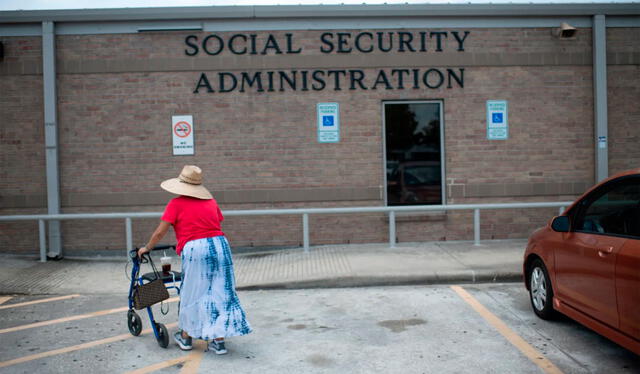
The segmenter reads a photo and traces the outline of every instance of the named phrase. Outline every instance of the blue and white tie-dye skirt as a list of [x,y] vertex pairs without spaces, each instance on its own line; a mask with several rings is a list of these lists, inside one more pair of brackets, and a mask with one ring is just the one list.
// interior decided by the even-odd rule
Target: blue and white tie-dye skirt
[[181,254],[183,277],[180,294],[179,327],[190,336],[197,339],[210,340],[216,338],[245,335],[252,331],[241,306],[235,290],[235,280],[230,249],[227,239],[223,236],[194,240],[186,243]]

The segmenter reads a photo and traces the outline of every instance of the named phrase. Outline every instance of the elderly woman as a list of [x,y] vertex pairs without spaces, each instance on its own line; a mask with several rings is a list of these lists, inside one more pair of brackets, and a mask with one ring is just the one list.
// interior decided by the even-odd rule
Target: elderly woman
[[245,335],[251,332],[251,327],[247,321],[235,290],[235,282],[232,259],[229,244],[221,229],[222,215],[216,201],[202,183],[202,172],[200,168],[188,165],[183,168],[178,178],[163,181],[160,188],[180,196],[171,200],[166,207],[159,224],[146,246],[139,249],[138,255],[149,252],[165,235],[173,224],[177,242],[176,253],[181,256],[183,276],[180,295],[179,325],[180,330],[173,335],[177,345],[183,350],[192,350],[192,337],[209,341],[209,350],[213,350],[216,354],[226,354],[225,337]]

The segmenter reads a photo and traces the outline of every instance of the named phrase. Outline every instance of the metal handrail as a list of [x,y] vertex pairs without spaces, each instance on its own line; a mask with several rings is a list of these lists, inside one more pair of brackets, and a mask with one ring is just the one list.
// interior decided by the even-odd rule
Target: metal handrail
[[[480,245],[480,210],[531,208],[543,208],[558,207],[560,215],[566,206],[568,206],[573,202],[536,202],[530,203],[471,204],[437,205],[393,206],[363,207],[315,208],[240,210],[229,210],[223,212],[225,216],[287,215],[302,215],[303,227],[303,245],[305,252],[309,252],[309,214],[379,213],[388,213],[389,219],[389,243],[391,248],[395,248],[396,236],[396,227],[395,216],[397,212],[418,212],[464,210],[474,210],[474,245]],[[97,219],[125,219],[127,252],[133,249],[132,230],[132,218],[158,218],[162,216],[162,212],[131,212],[129,213],[79,213],[57,214],[18,215],[0,216],[0,222],[7,221],[22,221],[37,220],[39,225],[40,261],[46,262],[46,250],[45,221]]]

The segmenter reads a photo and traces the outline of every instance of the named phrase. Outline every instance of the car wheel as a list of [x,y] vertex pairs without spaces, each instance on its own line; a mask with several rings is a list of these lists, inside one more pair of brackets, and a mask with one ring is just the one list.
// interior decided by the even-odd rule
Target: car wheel
[[548,272],[544,264],[540,259],[535,259],[529,268],[529,273],[527,278],[529,281],[529,291],[531,304],[536,315],[544,320],[552,319],[554,315],[553,304],[553,291]]

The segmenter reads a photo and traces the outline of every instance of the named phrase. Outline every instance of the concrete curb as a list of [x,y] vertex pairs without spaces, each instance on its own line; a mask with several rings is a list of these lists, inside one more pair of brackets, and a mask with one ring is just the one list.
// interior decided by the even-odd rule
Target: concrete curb
[[238,286],[237,290],[245,291],[279,289],[303,289],[326,288],[343,288],[366,287],[423,285],[444,284],[462,284],[485,283],[512,283],[522,282],[522,273],[499,273],[471,274],[471,272],[465,272],[463,273],[457,273],[426,275],[392,276],[346,276],[282,282],[275,282]]

